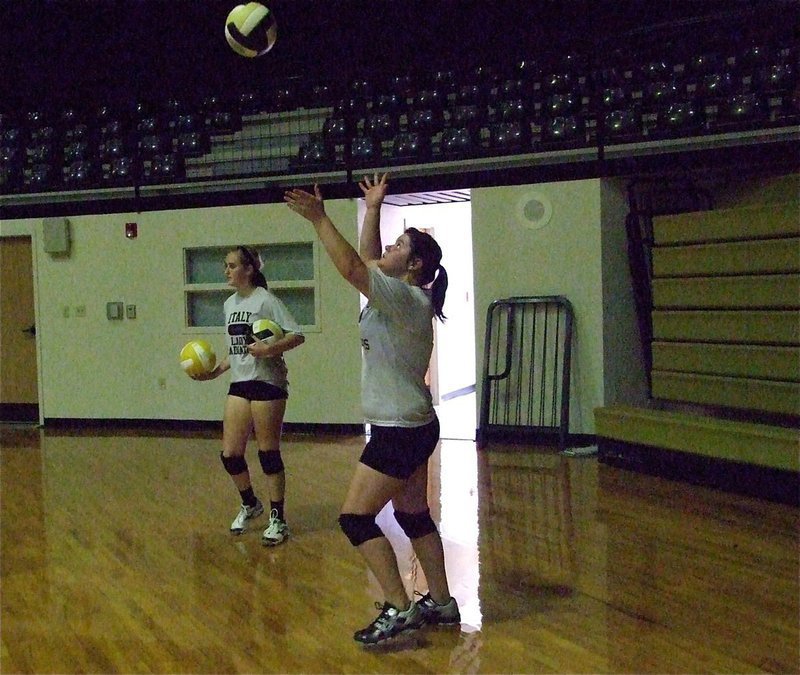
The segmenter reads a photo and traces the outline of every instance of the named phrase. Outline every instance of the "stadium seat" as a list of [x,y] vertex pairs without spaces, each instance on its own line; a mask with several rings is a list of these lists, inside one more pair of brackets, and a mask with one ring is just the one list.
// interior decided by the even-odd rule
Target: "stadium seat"
[[109,162],[128,154],[130,149],[126,143],[123,137],[112,137],[101,141],[97,149],[97,155],[101,162]]
[[647,109],[654,110],[663,108],[670,103],[680,100],[681,96],[678,86],[673,80],[655,80],[647,84],[644,91],[643,103]]
[[543,147],[547,149],[558,147],[573,147],[585,144],[584,125],[583,119],[576,115],[570,115],[566,116],[558,116],[546,119],[542,127],[541,136],[541,142]]
[[185,173],[183,164],[180,157],[177,153],[168,152],[155,155],[150,163],[149,172],[146,177],[150,180],[147,182],[162,183],[179,182],[185,178]]
[[203,132],[192,131],[194,132],[182,133],[177,137],[176,150],[182,157],[199,157],[205,154],[210,150],[208,136]]
[[412,106],[412,110],[426,110],[441,111],[446,107],[448,102],[446,94],[443,89],[437,88],[427,88],[419,91],[413,99]]
[[531,119],[533,114],[531,105],[527,103],[525,99],[519,98],[518,99],[506,100],[500,101],[497,106],[497,115],[500,121],[521,121]]
[[440,141],[440,152],[444,157],[454,159],[464,158],[473,156],[479,152],[480,146],[473,131],[467,127],[450,127],[445,129],[442,133]]
[[96,167],[91,161],[85,160],[78,160],[70,164],[64,179],[65,186],[71,189],[89,189],[97,186],[97,172]]
[[407,118],[407,126],[409,131],[413,132],[417,132],[423,135],[433,136],[444,128],[444,116],[442,110],[438,108],[420,108],[409,112]]
[[66,144],[63,148],[63,157],[65,165],[70,165],[76,162],[89,159],[90,150],[89,143],[83,140],[78,141],[72,141]]
[[323,139],[317,139],[301,145],[296,159],[294,162],[294,168],[305,171],[331,169],[335,163],[335,154],[328,143]]
[[388,85],[389,93],[397,95],[403,102],[413,97],[416,89],[416,85],[413,76],[406,74],[401,75],[390,76]]
[[426,134],[416,131],[405,131],[397,134],[393,139],[392,158],[399,161],[427,161],[430,159],[432,150],[431,138]]
[[343,142],[351,136],[351,127],[347,120],[343,115],[336,117],[328,117],[323,123],[322,133],[324,138],[329,142]]
[[379,140],[363,136],[353,138],[350,145],[351,151],[351,157],[354,167],[361,167],[374,166],[382,161],[382,147]]
[[56,173],[52,165],[45,163],[39,163],[31,166],[29,171],[25,173],[24,180],[24,187],[27,192],[45,192],[55,187],[57,178]]
[[173,132],[179,134],[196,132],[201,130],[203,126],[201,122],[199,113],[181,113],[175,120]]
[[433,72],[430,78],[429,86],[424,89],[439,91],[443,96],[446,99],[449,94],[455,91],[456,87],[456,77],[454,71],[450,70],[438,70]]
[[405,111],[406,105],[406,99],[399,94],[395,93],[379,94],[375,99],[372,108],[372,113],[390,114],[388,115],[398,116]]
[[581,98],[576,92],[557,92],[548,96],[545,102],[544,109],[545,114],[550,117],[556,117],[574,114],[580,111],[582,103]]
[[469,105],[457,105],[449,110],[450,122],[451,126],[459,128],[468,128],[473,134],[477,134],[482,126],[486,123],[488,116],[488,110],[483,106],[473,104]]
[[674,101],[664,105],[657,113],[655,124],[650,130],[650,134],[654,137],[677,137],[693,135],[703,130],[704,117],[701,106],[693,101]]
[[255,115],[259,113],[261,104],[260,98],[256,92],[244,92],[240,94],[238,101],[238,110],[241,115]]
[[490,126],[490,148],[495,151],[501,153],[514,153],[527,152],[531,151],[530,126],[528,123],[520,121],[505,121],[495,123]]
[[132,157],[124,156],[112,159],[108,168],[104,175],[104,182],[116,186],[134,185],[141,175],[141,166],[139,162]]
[[399,129],[399,119],[397,115],[388,113],[371,113],[365,118],[363,128],[365,136],[380,140],[392,140]]
[[204,127],[210,134],[226,134],[233,133],[240,130],[242,125],[241,119],[241,115],[232,111],[224,111],[220,110],[215,112],[206,113]]
[[626,108],[607,112],[604,117],[604,128],[606,140],[610,142],[625,142],[639,139],[642,134],[642,120],[640,112],[634,108]]
[[162,134],[148,134],[141,137],[139,144],[139,150],[142,157],[147,158],[152,158],[157,155],[165,153],[170,149],[169,138]]

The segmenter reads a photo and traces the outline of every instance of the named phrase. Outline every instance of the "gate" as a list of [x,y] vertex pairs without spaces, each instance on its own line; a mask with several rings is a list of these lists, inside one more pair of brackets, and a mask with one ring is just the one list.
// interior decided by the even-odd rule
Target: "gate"
[[573,307],[565,296],[541,296],[537,297],[514,297],[495,301],[489,306],[487,314],[479,427],[476,434],[477,446],[483,449],[491,439],[505,440],[522,438],[532,442],[552,441],[555,437],[561,450],[566,449],[569,426],[570,368],[573,325]]

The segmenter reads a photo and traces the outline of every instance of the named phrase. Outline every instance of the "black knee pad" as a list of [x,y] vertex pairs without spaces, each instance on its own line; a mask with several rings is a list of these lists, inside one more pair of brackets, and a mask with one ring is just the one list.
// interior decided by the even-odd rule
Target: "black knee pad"
[[419,538],[437,531],[436,526],[430,515],[430,511],[426,509],[424,512],[412,513],[394,511],[394,515],[396,520],[406,535],[411,539]]
[[268,475],[278,474],[284,471],[284,465],[280,451],[267,451],[259,450],[258,455],[263,472]]
[[230,475],[238,475],[247,471],[248,470],[248,466],[244,456],[233,456],[227,457],[222,453],[219,454],[224,467]]
[[376,523],[374,515],[366,514],[357,514],[345,513],[340,515],[338,521],[341,529],[348,538],[353,546],[358,546],[367,541],[384,536],[383,532]]

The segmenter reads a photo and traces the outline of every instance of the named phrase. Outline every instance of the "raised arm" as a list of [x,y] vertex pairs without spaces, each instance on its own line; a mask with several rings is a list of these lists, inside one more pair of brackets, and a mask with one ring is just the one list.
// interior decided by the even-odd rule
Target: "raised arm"
[[366,211],[359,241],[359,254],[366,263],[380,259],[382,254],[382,247],[380,231],[380,210],[386,193],[387,179],[387,174],[383,174],[379,180],[376,172],[372,182],[366,175],[359,185],[365,199]]
[[285,192],[284,199],[289,208],[311,222],[328,255],[343,278],[363,294],[369,298],[369,276],[367,267],[365,263],[356,251],[339,232],[325,212],[323,200],[319,187],[315,183],[314,188],[314,194],[298,189],[292,189]]

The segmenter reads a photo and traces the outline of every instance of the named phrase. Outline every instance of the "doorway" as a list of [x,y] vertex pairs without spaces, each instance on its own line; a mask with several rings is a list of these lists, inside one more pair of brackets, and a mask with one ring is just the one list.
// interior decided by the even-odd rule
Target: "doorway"
[[[387,195],[381,215],[381,235],[383,243],[394,241],[408,226],[430,232],[441,246],[443,253],[442,264],[448,272],[448,287],[444,309],[447,319],[444,323],[435,321],[435,342],[430,375],[435,407],[441,423],[442,439],[474,440],[476,427],[476,364],[471,198],[470,189],[461,189],[437,192]],[[363,222],[364,208],[363,200],[358,201],[358,223]]]
[[39,419],[36,335],[33,277],[32,241],[30,236],[0,237],[0,422],[36,423]]

